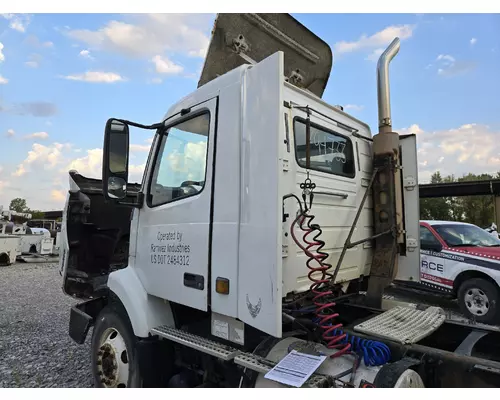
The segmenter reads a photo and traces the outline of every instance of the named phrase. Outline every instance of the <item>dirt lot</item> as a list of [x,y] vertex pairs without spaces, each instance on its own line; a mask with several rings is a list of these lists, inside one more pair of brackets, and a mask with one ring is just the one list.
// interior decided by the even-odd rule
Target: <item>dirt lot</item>
[[72,341],[68,335],[69,311],[74,301],[63,293],[61,287],[62,281],[57,264],[42,263],[38,264],[27,264],[19,263],[6,267],[0,267],[0,387],[92,387],[90,368],[89,335],[84,345],[78,345]]

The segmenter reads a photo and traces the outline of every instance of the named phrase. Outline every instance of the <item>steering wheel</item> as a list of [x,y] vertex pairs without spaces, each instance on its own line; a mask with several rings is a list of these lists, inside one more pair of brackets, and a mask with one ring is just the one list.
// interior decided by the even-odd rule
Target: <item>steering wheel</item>
[[180,187],[185,187],[197,185],[198,186],[203,186],[203,182],[199,181],[193,181],[189,180],[191,181],[185,181],[181,183]]
[[181,183],[180,187],[185,189],[186,194],[189,195],[198,193],[200,191],[194,186],[203,186],[203,182],[199,181],[185,181]]

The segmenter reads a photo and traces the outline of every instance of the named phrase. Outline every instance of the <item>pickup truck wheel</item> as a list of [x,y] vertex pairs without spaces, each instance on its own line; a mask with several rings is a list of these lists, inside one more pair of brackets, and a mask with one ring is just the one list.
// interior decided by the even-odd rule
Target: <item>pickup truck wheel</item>
[[458,300],[461,311],[469,318],[482,323],[491,324],[497,322],[498,318],[498,310],[499,290],[497,286],[487,280],[480,278],[473,278],[463,282],[458,291]]
[[95,387],[104,388],[138,388],[142,386],[136,354],[136,340],[129,320],[124,310],[119,307],[107,306],[101,312],[97,318],[93,331],[91,352],[92,356],[92,371]]

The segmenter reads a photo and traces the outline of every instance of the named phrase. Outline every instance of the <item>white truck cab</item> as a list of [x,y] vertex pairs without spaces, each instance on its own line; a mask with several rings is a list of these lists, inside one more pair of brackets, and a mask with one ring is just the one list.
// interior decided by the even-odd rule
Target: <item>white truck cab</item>
[[[144,125],[118,118],[108,120],[105,131],[102,181],[84,177],[70,170],[70,188],[63,216],[60,264],[65,294],[86,300],[71,309],[70,336],[79,343],[83,343],[92,325],[92,365],[95,384],[102,387],[175,386],[284,386],[263,376],[292,349],[329,355],[318,371],[307,380],[309,386],[387,386],[424,385],[418,368],[425,369],[425,361],[409,362],[397,346],[381,339],[365,341],[362,333],[354,334],[349,324],[373,314],[384,289],[395,277],[419,281],[419,245],[416,135],[400,136],[391,130],[388,65],[400,48],[397,37],[380,58],[378,68],[380,133],[372,138],[369,126],[321,99],[334,60],[329,46],[287,14],[222,14],[217,17],[198,89],[172,106],[158,124]],[[141,184],[128,183],[129,125],[156,131]],[[367,288],[366,307],[355,301],[363,287]],[[345,309],[343,329],[336,306]],[[431,320],[444,320],[432,313]]]

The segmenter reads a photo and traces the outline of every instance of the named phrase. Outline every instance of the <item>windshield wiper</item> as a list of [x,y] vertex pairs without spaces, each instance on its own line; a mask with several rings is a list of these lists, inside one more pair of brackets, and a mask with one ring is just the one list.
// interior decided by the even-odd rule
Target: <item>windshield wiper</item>
[[486,246],[484,247],[500,247],[500,244],[495,244]]
[[473,244],[459,244],[455,245],[449,245],[452,247],[477,247],[477,245]]

